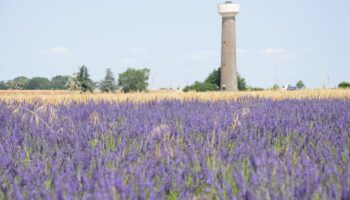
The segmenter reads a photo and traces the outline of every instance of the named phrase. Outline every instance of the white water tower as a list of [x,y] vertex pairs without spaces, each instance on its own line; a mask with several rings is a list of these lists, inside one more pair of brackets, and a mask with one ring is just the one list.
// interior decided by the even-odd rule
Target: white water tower
[[236,42],[236,17],[240,11],[240,6],[230,1],[226,1],[226,2],[218,6],[218,12],[222,17],[222,39],[221,62],[221,90],[230,91],[238,91],[237,68]]

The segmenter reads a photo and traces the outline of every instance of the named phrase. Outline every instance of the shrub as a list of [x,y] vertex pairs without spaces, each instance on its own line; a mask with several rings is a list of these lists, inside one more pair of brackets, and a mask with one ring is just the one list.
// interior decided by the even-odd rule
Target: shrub
[[346,82],[341,82],[338,86],[338,88],[350,88],[350,83]]
[[182,90],[185,92],[192,91],[201,92],[210,91],[214,91],[218,90],[218,86],[215,84],[204,82],[205,83],[197,81],[192,85],[188,86],[187,86]]

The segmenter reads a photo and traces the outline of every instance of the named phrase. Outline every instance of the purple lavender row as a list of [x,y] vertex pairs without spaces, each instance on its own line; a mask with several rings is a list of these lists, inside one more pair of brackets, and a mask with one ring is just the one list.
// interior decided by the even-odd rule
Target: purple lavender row
[[0,199],[189,199],[350,199],[350,100],[285,100],[277,101],[254,98],[243,98],[236,101],[218,101],[214,102],[165,100],[158,102],[141,103],[125,102],[121,103],[99,102],[74,103],[54,106],[36,102],[32,103],[0,102]]

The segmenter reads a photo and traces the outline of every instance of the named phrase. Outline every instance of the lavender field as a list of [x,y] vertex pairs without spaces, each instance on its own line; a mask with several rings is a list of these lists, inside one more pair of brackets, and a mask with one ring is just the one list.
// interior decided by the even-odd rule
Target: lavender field
[[137,103],[129,101],[118,103],[89,101],[85,102],[53,105],[37,101],[33,103],[0,101],[0,199],[186,199],[350,199],[350,100],[321,99],[297,100],[274,100],[245,97],[237,100],[224,101],[178,100],[166,100]]

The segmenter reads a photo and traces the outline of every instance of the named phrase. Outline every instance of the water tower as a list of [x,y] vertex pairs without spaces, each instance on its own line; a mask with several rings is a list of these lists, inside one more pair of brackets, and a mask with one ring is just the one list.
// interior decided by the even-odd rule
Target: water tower
[[238,4],[233,3],[230,1],[226,1],[226,2],[218,6],[218,12],[222,17],[222,38],[221,61],[221,90],[230,91],[238,91],[237,70],[236,42],[236,21],[235,17],[239,14],[240,8]]

